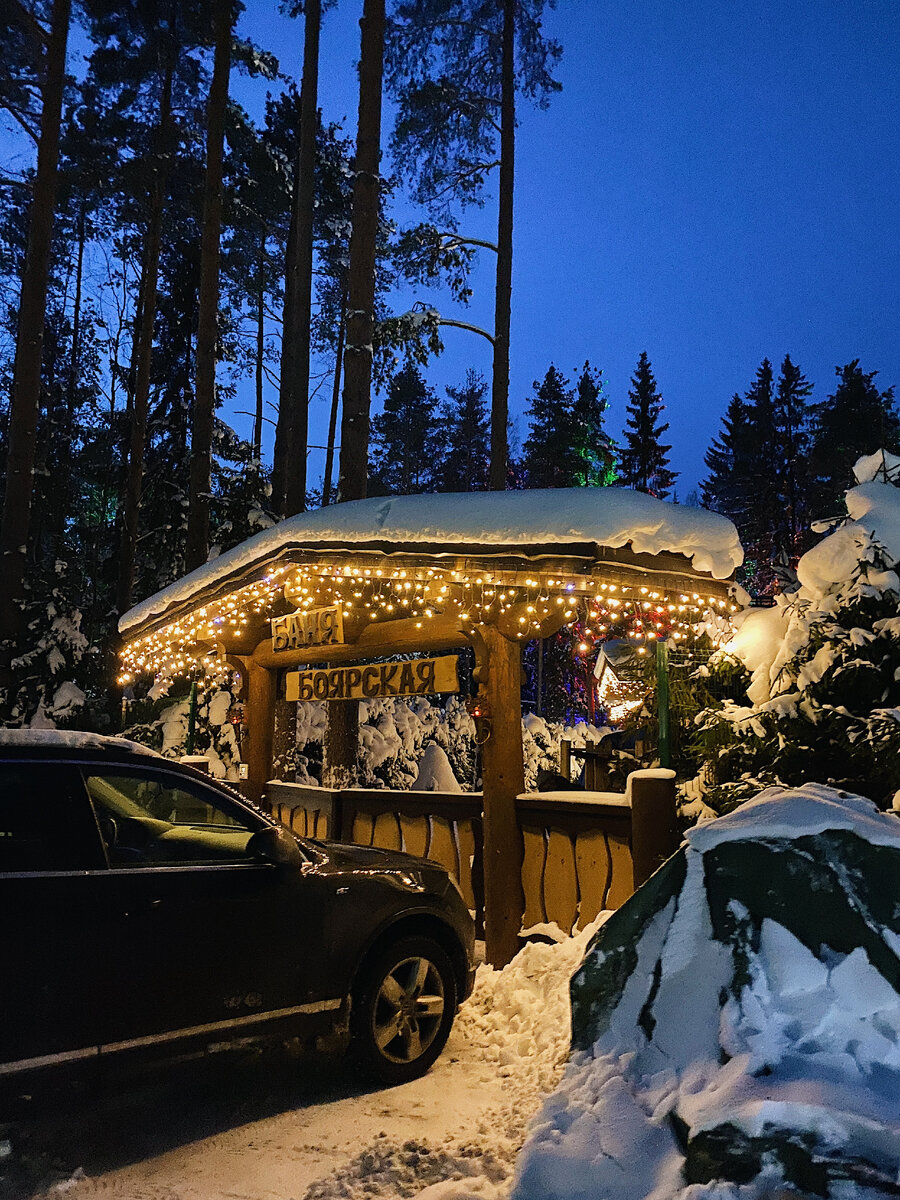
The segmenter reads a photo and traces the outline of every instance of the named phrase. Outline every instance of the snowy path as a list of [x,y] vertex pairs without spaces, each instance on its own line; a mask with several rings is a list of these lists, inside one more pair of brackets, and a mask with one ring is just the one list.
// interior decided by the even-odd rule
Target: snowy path
[[[260,1076],[261,1068],[223,1068],[224,1074],[198,1084],[189,1077],[184,1090],[170,1081],[154,1093],[111,1098],[102,1111],[84,1112],[41,1137],[53,1140],[53,1155],[39,1141],[32,1146],[32,1185],[18,1196],[64,1196],[71,1200],[283,1200],[380,1200],[416,1196],[428,1187],[427,1200],[495,1200],[507,1190],[515,1156],[542,1095],[554,1087],[569,1053],[569,979],[583,954],[584,936],[559,946],[530,945],[502,973],[480,968],[475,992],[460,1013],[446,1051],[428,1076],[403,1087],[361,1093],[346,1070],[313,1073],[300,1082]],[[309,1069],[301,1063],[289,1068],[300,1073]]]

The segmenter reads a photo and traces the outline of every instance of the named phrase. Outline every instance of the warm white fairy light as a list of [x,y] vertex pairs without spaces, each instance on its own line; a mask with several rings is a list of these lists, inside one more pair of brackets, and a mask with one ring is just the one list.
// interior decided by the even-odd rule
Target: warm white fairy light
[[128,644],[122,653],[119,682],[123,685],[149,673],[164,683],[179,674],[219,675],[227,668],[225,648],[233,638],[246,638],[255,625],[263,638],[267,619],[282,611],[285,600],[300,611],[339,605],[349,618],[358,614],[367,622],[412,619],[417,630],[440,616],[450,616],[469,626],[511,618],[518,639],[540,637],[542,623],[553,613],[568,626],[583,628],[587,649],[608,636],[685,637],[684,631],[701,619],[708,606],[721,617],[737,608],[723,599],[680,593],[670,596],[645,585],[599,582],[594,576],[544,576],[511,570],[479,571],[433,565],[375,567],[361,563],[313,563],[274,566],[261,578],[211,602]]

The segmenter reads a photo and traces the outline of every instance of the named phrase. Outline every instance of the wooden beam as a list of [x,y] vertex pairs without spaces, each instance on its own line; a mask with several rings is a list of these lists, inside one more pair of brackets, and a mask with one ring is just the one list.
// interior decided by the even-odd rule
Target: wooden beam
[[265,784],[272,776],[276,693],[276,673],[261,666],[250,660],[248,674],[246,711],[247,729],[246,739],[248,774],[244,790],[246,795],[256,803],[260,802]]
[[253,662],[258,666],[270,669],[320,663],[338,665],[363,659],[409,652],[425,653],[435,650],[452,650],[469,645],[466,635],[459,627],[458,616],[436,617],[419,622],[411,618],[371,623],[364,628],[352,644],[306,647],[276,652],[272,648],[271,637],[261,641],[253,652]]

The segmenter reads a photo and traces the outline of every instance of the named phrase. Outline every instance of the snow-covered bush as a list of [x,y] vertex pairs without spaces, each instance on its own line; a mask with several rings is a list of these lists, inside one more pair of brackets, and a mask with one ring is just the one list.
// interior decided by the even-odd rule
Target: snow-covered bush
[[[205,756],[209,762],[209,772],[213,777],[237,780],[240,751],[235,727],[227,718],[234,701],[232,693],[226,687],[218,687],[200,695],[197,704],[193,754]],[[151,702],[149,711],[142,714],[143,719],[125,730],[123,736],[151,747],[167,757],[178,758],[186,754],[190,703],[189,696],[183,695],[176,698],[166,696]]]
[[[360,700],[360,786],[406,789],[416,786],[428,748],[433,745],[442,751],[457,783],[464,792],[481,788],[479,748],[475,741],[475,725],[460,696],[453,695],[444,702],[431,702],[426,697]],[[582,722],[572,727],[531,714],[523,715],[523,741],[526,790],[535,790],[540,770],[558,771],[560,739],[567,738],[580,746],[599,742],[605,731]],[[298,782],[313,782],[320,769],[326,719],[325,704],[317,702],[300,702],[297,706]],[[631,770],[635,763],[626,755]]]
[[881,453],[861,459],[854,470],[859,484],[846,493],[847,519],[801,558],[797,570],[800,589],[777,597],[772,610],[747,610],[737,618],[738,632],[728,649],[742,660],[752,675],[745,704],[729,701],[702,714],[698,723],[714,782],[705,799],[724,812],[769,784],[795,785],[813,779],[867,794],[885,807],[900,787],[900,579],[895,569],[900,558],[900,489],[896,484],[900,460]]

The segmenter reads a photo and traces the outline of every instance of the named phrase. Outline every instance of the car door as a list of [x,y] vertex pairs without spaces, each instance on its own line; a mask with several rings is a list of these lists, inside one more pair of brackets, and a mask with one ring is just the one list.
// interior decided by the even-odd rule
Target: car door
[[210,1035],[304,1009],[319,1002],[323,880],[301,868],[278,867],[253,856],[250,837],[266,823],[216,788],[163,768],[128,766],[84,768],[85,783],[106,842],[119,917],[118,945],[109,949],[124,966],[111,991],[107,1043],[166,1040],[208,1027]]
[[60,762],[1,761],[0,766],[0,920],[2,924],[2,969],[0,973],[0,1072],[8,1073],[24,1061],[38,1060],[35,1065],[95,1056],[102,1027],[98,1006],[104,990],[104,970],[114,971],[117,965],[106,953],[110,930],[107,906],[106,863],[98,828],[76,766]]

